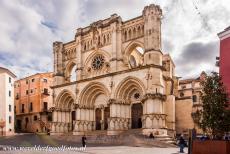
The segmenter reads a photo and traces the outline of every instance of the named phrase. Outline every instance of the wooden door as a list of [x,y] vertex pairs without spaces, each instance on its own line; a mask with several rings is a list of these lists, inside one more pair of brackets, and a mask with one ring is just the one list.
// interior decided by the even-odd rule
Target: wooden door
[[104,112],[104,129],[107,130],[108,128],[108,119],[110,116],[110,107],[105,107]]
[[101,109],[97,108],[95,112],[96,122],[96,130],[101,130],[101,125],[100,121],[102,120],[101,113]]
[[131,111],[132,121],[132,129],[141,128],[142,128],[142,122],[141,118],[143,114],[143,108],[141,103],[136,103],[138,104],[133,104],[132,107]]
[[74,128],[74,120],[76,120],[76,111],[72,111],[71,114],[71,129],[73,132]]

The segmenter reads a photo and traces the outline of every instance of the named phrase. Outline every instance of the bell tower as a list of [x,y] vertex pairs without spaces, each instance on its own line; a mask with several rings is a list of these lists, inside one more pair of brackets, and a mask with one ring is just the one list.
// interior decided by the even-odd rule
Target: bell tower
[[143,11],[144,25],[144,45],[145,49],[144,60],[144,64],[147,65],[149,64],[162,65],[162,61],[161,42],[161,23],[162,11],[160,7],[160,6],[152,4],[150,5],[145,7]]
[[53,43],[53,47],[54,61],[54,85],[56,85],[63,84],[64,82],[64,76],[63,61],[63,53],[62,55],[63,47],[63,43],[61,42],[57,42],[57,41]]

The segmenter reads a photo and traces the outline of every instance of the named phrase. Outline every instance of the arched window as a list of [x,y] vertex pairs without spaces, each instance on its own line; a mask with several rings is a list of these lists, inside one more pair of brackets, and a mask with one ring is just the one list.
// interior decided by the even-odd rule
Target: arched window
[[129,29],[128,34],[128,39],[131,39],[132,35],[131,37],[132,33],[131,35],[131,29]]
[[106,36],[104,34],[103,39],[103,44],[105,45],[107,43],[106,40]]
[[180,94],[180,97],[184,97],[184,93],[182,91]]
[[124,39],[126,42],[127,38],[127,31],[125,31],[124,35]]
[[136,28],[134,28],[133,31],[133,36],[135,39],[136,35]]
[[140,26],[138,26],[137,31],[137,35],[140,36],[141,34],[141,30]]
[[76,66],[75,64],[71,70],[70,77],[70,82],[72,82],[76,81],[76,76],[77,78],[76,73]]
[[129,63],[130,63],[131,68],[133,68],[137,66],[137,63],[135,57],[132,55],[130,55]]
[[142,25],[141,28],[141,33],[143,36],[144,32],[144,25]]
[[86,44],[84,44],[84,50],[86,50],[87,46],[86,48]]
[[110,43],[110,34],[107,34],[107,43]]
[[130,52],[129,59],[129,63],[131,68],[137,67],[143,64],[143,57],[144,51],[142,47],[138,46],[137,46]]

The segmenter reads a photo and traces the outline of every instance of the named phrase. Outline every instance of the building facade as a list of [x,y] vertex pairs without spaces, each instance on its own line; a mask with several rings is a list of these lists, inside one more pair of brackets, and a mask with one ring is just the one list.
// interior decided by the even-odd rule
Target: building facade
[[15,134],[14,133],[14,81],[16,77],[11,71],[5,68],[1,67],[0,68],[0,108],[0,130],[1,128],[0,136],[6,135],[6,136]]
[[15,95],[16,117],[16,127],[17,131],[28,132],[45,132],[49,128],[48,121],[52,121],[52,114],[49,113],[49,109],[52,105],[53,104],[52,99],[52,89],[50,89],[50,86],[52,86],[53,80],[53,73],[40,73],[33,75],[16,81],[14,91],[15,89]]
[[187,79],[183,80],[179,80],[178,94],[176,98],[176,133],[179,134],[188,134],[189,129],[191,129],[195,128],[197,131],[197,133],[202,133],[201,129],[198,126],[195,121],[197,120],[196,113],[196,111],[198,111],[202,109],[202,102],[201,98],[202,90],[202,86],[201,81],[205,80],[206,74],[205,72],[202,72],[198,78]]
[[[230,63],[229,59],[230,57],[230,26],[223,31],[218,34],[218,35],[220,39],[220,49],[219,66],[219,72],[222,78],[222,80],[224,84],[227,89],[227,91],[229,94],[230,95]],[[229,107],[230,109],[230,104]]]
[[76,135],[81,135],[88,131],[103,130],[107,130],[107,135],[112,135],[117,134],[125,130],[136,128],[142,128],[143,134],[148,134],[151,132],[155,135],[166,135],[169,130],[175,131],[175,86],[178,80],[175,76],[175,66],[169,55],[163,54],[161,47],[161,27],[162,11],[159,6],[152,4],[145,7],[141,15],[128,21],[122,21],[121,17],[115,14],[109,18],[95,22],[84,28],[78,28],[73,41],[65,43],[59,42],[53,42],[54,64],[54,84],[53,88],[54,105],[52,108],[52,117],[51,134],[57,134],[70,132]]

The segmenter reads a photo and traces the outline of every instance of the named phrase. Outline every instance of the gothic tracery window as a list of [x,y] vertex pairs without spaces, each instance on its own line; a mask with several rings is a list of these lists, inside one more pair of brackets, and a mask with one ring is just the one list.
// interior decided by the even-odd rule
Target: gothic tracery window
[[92,63],[92,67],[94,70],[98,70],[102,68],[105,62],[105,59],[103,55],[97,55],[93,58]]

